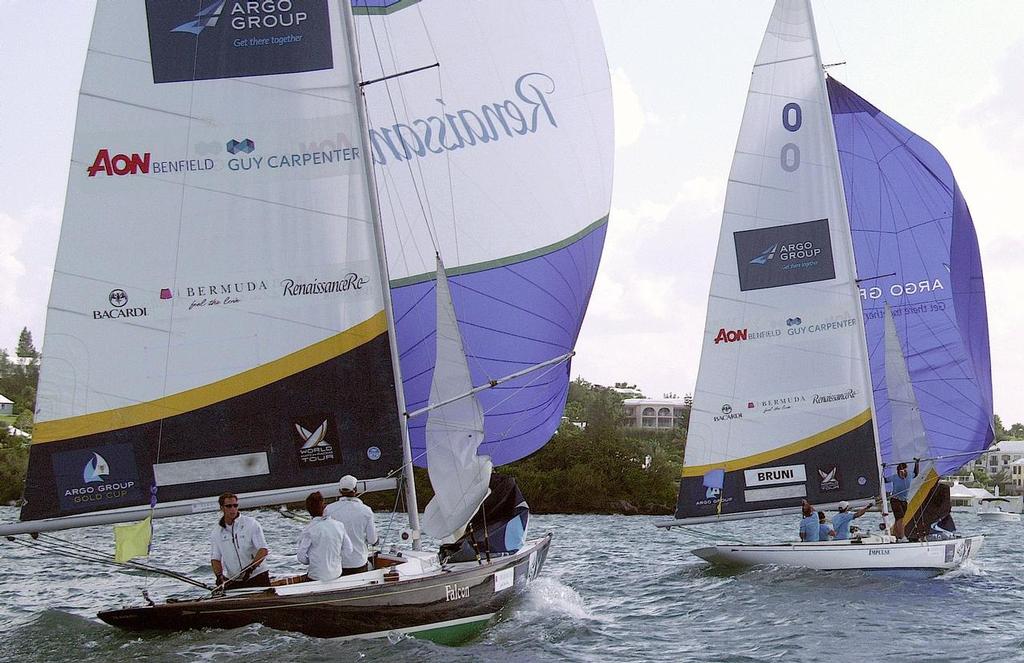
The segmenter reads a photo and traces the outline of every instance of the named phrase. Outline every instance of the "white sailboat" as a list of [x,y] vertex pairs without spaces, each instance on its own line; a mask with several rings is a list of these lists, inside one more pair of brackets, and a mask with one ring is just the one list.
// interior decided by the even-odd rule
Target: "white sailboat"
[[979,520],[986,521],[1009,522],[1020,522],[1022,518],[1020,513],[1012,511],[1010,507],[1010,501],[1005,498],[997,497],[990,498],[982,498],[979,503],[976,513]]
[[[922,312],[940,312],[955,339],[940,344],[938,334],[929,334],[930,350],[950,354],[968,396],[979,393],[978,406],[951,437],[957,441],[961,465],[991,440],[991,409],[986,330],[974,353],[955,324],[967,320],[984,330],[984,298],[971,219],[940,154],[824,74],[809,0],[777,0],[756,59],[728,185],[675,519],[658,521],[659,527],[798,513],[805,498],[817,509],[835,508],[841,501],[879,500],[887,528],[890,521],[883,468],[916,458],[944,458],[928,445],[935,432],[922,417],[901,342],[908,343],[904,326],[898,333],[888,301],[906,324]],[[915,542],[897,542],[887,529],[842,541],[715,545],[693,551],[702,558],[723,565],[771,564],[819,569],[903,570],[936,573],[955,568],[976,554],[983,537],[955,538],[951,533],[915,534]],[[928,210],[926,258],[912,264],[940,262],[949,273],[933,288],[889,288],[886,278],[900,277],[900,238],[916,231],[905,228],[907,218],[888,218],[867,204],[853,205],[868,179],[876,200],[891,201],[910,194],[888,208],[924,206],[919,199],[931,194],[937,202]],[[916,188],[893,186],[889,173],[867,154],[863,166],[850,163],[855,141],[872,149],[872,133],[892,141],[890,161],[930,150],[914,164],[899,166],[901,174],[913,167]],[[936,463],[928,461],[916,482],[905,521],[929,517],[940,501],[931,490],[937,479]],[[908,295],[933,298],[922,306]],[[937,384],[947,377],[928,375]],[[959,285],[971,281],[969,294]],[[893,126],[917,140],[905,139]]]
[[[551,437],[568,389],[568,365],[596,274],[610,205],[612,139],[610,81],[596,18],[589,3],[464,3],[447,0],[295,0],[284,2],[125,3],[99,0],[82,85],[67,197],[44,341],[35,430],[21,523],[0,527],[11,537],[70,528],[215,511],[220,492],[237,492],[243,508],[300,501],[313,490],[332,497],[341,474],[365,477],[359,492],[404,488],[412,547],[377,554],[373,570],[331,581],[215,592],[101,612],[103,621],[131,630],[233,627],[254,623],[326,637],[373,637],[402,632],[453,642],[482,626],[540,572],[552,536],[525,541],[528,510],[518,491],[506,487],[507,521],[471,529],[479,508],[487,506],[492,467],[528,455]],[[438,539],[459,539],[478,554],[461,562],[422,549],[412,465],[427,465],[436,497],[427,507],[423,531]]]

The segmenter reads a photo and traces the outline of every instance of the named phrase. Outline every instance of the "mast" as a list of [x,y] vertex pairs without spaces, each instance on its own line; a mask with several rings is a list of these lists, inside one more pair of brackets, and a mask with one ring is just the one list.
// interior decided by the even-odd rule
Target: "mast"
[[365,99],[360,82],[361,78],[354,20],[350,0],[342,0],[339,4],[346,32],[352,82],[356,94],[355,103],[358,119],[360,148],[362,152],[361,158],[370,204],[370,212],[373,228],[389,342],[402,439],[403,461],[408,519],[413,539],[413,549],[420,550],[420,528],[410,441],[407,422],[406,409],[390,290],[390,283],[383,230],[372,162],[369,147],[369,124],[366,111]]
[[[840,195],[839,213],[841,217],[839,226],[845,229],[844,244],[854,277],[851,284],[855,305],[854,315],[859,332],[858,341],[865,360],[860,364],[866,388],[871,390],[868,400],[872,426],[883,521],[887,533],[889,529],[889,510],[886,495],[879,441],[878,424],[871,377],[864,318],[861,304],[857,277],[858,273],[853,246],[852,235],[835,133],[835,127],[832,119],[831,104],[825,82],[824,68],[818,78],[819,85],[825,106],[829,114],[829,128],[827,132],[829,143],[829,152],[833,160],[833,171],[836,189]],[[805,0],[806,9],[810,22],[813,47],[817,63],[822,64],[816,27],[810,0]]]

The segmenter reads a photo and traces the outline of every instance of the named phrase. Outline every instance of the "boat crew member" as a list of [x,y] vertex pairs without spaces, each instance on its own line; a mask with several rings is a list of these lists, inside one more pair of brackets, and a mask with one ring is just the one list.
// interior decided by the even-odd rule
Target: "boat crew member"
[[799,526],[799,537],[802,542],[815,542],[819,540],[819,534],[820,530],[819,523],[819,518],[814,509],[806,500],[802,500],[802,519]]
[[863,516],[872,505],[870,502],[854,512],[849,511],[849,503],[846,501],[841,501],[838,506],[839,512],[832,519],[835,540],[846,540],[850,538],[852,521]]
[[[889,498],[895,522],[893,530],[894,536],[899,540],[904,539],[904,527],[903,518],[906,514],[913,478],[909,476],[907,463],[898,463],[896,472],[887,482],[893,483]],[[917,477],[919,472],[919,459],[915,459],[913,477]]]
[[338,521],[343,524],[353,547],[353,551],[343,556],[344,575],[367,571],[368,559],[368,546],[376,545],[378,538],[373,519],[373,511],[357,497],[357,479],[351,475],[345,475],[339,480],[340,500],[327,506],[324,511],[324,516]]
[[269,570],[265,562],[268,550],[262,527],[253,517],[239,514],[239,499],[235,494],[226,492],[219,496],[218,501],[220,509],[223,515],[210,534],[211,554],[211,564],[218,586],[222,585],[226,588],[270,586]]
[[833,537],[835,533],[831,525],[827,522],[825,513],[822,511],[818,511],[819,525],[819,541],[828,541]]
[[334,580],[343,574],[343,558],[352,556],[354,549],[343,524],[336,520],[324,517],[324,500],[320,492],[313,492],[306,499],[306,507],[312,519],[300,536],[297,553],[298,562],[309,566],[307,575],[310,580]]

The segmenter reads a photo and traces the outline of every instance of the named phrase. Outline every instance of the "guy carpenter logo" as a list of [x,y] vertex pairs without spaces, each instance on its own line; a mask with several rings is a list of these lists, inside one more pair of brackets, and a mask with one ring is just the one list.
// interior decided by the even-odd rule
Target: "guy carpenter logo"
[[173,28],[170,32],[183,32],[192,34],[198,36],[205,28],[215,26],[219,19],[226,0],[217,0],[204,8],[200,9],[195,15],[195,19]]
[[837,477],[838,467],[836,466],[826,471],[819,469],[817,470],[819,475],[820,481],[819,487],[822,492],[827,492],[839,489],[840,487],[840,483]]
[[241,153],[250,154],[255,150],[255,142],[248,138],[241,141],[232,139],[227,142],[226,147],[227,151],[231,154],[237,154]]
[[128,299],[127,295],[123,289],[115,289],[110,292],[108,299],[112,306],[119,308],[123,307],[127,303]]
[[113,308],[104,310],[93,310],[93,316],[95,320],[106,319],[145,317],[149,314],[146,307],[126,307],[128,300],[128,294],[122,289],[114,289],[108,295],[108,301]]
[[721,405],[721,415],[714,416],[714,421],[718,422],[726,420],[742,418],[743,414],[740,412],[733,412],[733,408],[729,403]]
[[83,483],[102,482],[104,478],[110,474],[109,466],[106,460],[97,453],[93,453],[93,458],[87,462],[83,471]]
[[337,460],[335,452],[335,446],[329,438],[329,433],[332,427],[328,417],[319,417],[312,420],[319,423],[314,428],[309,424],[309,420],[294,422],[294,427],[300,440],[298,450],[299,459],[304,463],[320,463]]
[[117,154],[111,157],[108,149],[99,149],[92,165],[87,168],[88,177],[92,177],[101,172],[108,176],[116,176],[133,175],[141,173],[149,174],[151,166],[151,153],[147,152],[143,154],[133,153],[131,155]]
[[788,318],[786,322],[787,327],[799,326],[803,323],[800,317],[795,317],[793,318]]

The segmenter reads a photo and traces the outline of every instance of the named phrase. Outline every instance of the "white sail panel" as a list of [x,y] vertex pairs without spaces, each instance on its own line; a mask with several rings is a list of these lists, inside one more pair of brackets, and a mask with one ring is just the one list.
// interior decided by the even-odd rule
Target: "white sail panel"
[[442,261],[438,257],[436,294],[437,316],[437,355],[431,390],[431,403],[441,404],[450,399],[459,399],[439,406],[428,413],[426,428],[428,471],[435,495],[426,507],[422,524],[424,532],[438,539],[458,537],[480,507],[488,493],[492,465],[489,459],[476,455],[484,434],[483,412],[476,395],[463,396],[473,388]]
[[[872,494],[878,483],[869,407],[871,394],[864,368],[865,354],[851,246],[835,152],[830,113],[809,6],[804,0],[777,2],[756,60],[728,185],[686,450],[677,517],[688,517],[796,506],[803,497],[819,503]],[[743,470],[753,470],[764,481],[746,482]],[[823,449],[843,445],[841,454]]]

